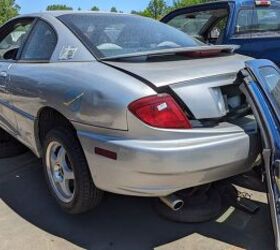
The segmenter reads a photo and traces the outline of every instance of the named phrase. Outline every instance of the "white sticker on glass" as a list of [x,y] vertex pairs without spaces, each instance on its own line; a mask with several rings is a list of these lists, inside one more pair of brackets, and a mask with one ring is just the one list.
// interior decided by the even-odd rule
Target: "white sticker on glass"
[[59,60],[69,60],[73,59],[78,49],[77,47],[69,46],[66,47],[64,46],[61,51],[59,55]]

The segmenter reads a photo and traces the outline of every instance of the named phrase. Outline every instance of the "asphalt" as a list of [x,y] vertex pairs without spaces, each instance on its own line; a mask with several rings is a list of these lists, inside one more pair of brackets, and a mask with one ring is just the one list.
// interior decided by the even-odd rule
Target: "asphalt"
[[0,160],[0,249],[83,249],[106,250],[143,250],[147,249],[166,250],[205,249],[209,250],[240,249],[269,250],[274,248],[274,241],[269,212],[265,194],[250,190],[246,190],[260,207],[259,211],[252,215],[231,207],[226,208],[224,214],[218,219],[205,223],[193,224],[175,223],[162,218],[154,211],[154,199],[129,197],[111,194],[106,194],[104,201],[98,208],[86,214],[75,216],[68,215],[62,212],[49,193],[46,186],[40,161],[34,157],[32,153],[28,153],[9,159]]

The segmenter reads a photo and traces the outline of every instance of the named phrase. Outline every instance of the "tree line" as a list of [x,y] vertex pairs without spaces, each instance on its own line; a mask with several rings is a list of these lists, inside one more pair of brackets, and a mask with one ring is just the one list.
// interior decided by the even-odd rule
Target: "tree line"
[[[209,0],[173,0],[173,3],[170,5],[167,4],[165,0],[150,0],[148,6],[143,10],[134,10],[130,13],[135,14],[153,18],[155,19],[159,19],[166,14],[171,11],[175,9],[184,7],[195,4],[207,2]],[[2,24],[11,18],[19,14],[20,10],[20,6],[16,4],[16,0],[0,0],[0,25]],[[74,10],[71,6],[55,4],[49,5],[46,9],[47,11],[58,10]],[[113,12],[118,12],[123,13],[119,10],[113,6],[110,11]],[[94,11],[98,11],[100,10],[98,6],[93,6],[90,10]],[[79,7],[78,10],[82,10]]]
[[155,19],[159,19],[173,10],[180,8],[186,7],[191,5],[208,2],[210,0],[173,0],[173,3],[170,5],[167,4],[165,0],[151,0],[148,5],[145,9],[141,11],[136,11],[134,9],[131,13],[153,18]]
[[[210,0],[173,0],[173,3],[170,5],[167,4],[165,0],[150,0],[150,1],[147,7],[143,10],[137,11],[138,10],[133,10],[132,9],[131,14],[135,14],[153,18],[158,19],[173,10],[176,9],[196,4],[203,3],[208,1]],[[73,8],[65,5],[51,5],[47,7],[47,10],[73,10]],[[94,11],[98,11],[100,10],[98,6],[93,6],[90,10]],[[121,12],[122,14],[122,11],[118,11],[116,7],[112,7],[110,11],[113,12]]]
[[[69,6],[65,5],[53,4],[55,5],[51,5],[47,6],[46,10],[49,11],[68,10],[73,10],[73,8]],[[100,11],[99,7],[95,6],[94,6],[89,10],[94,11]],[[113,6],[110,10],[112,12],[119,12],[116,7]],[[82,10],[79,6],[78,10]]]

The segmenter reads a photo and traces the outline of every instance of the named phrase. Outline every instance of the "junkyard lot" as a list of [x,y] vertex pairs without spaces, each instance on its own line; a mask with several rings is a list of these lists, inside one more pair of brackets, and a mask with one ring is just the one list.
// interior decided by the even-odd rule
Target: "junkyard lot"
[[107,194],[104,202],[95,210],[87,214],[76,216],[67,215],[60,210],[48,191],[45,183],[40,161],[35,158],[30,152],[20,156],[9,159],[0,160],[0,249],[103,249],[115,249],[119,250],[128,249],[136,250],[154,249],[174,250],[187,249],[255,249],[266,250],[273,249],[274,242],[267,204],[264,199],[264,194],[254,193],[253,197],[260,201],[261,208],[255,216],[236,210],[231,209],[218,220],[199,224],[182,224],[170,222],[159,217],[153,208],[153,199],[129,197],[111,194]]

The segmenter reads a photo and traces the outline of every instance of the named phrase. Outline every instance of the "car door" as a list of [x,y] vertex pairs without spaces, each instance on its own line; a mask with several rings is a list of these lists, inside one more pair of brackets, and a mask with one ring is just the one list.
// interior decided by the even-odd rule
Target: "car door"
[[7,130],[10,134],[17,135],[17,124],[16,120],[15,115],[16,110],[14,110],[11,104],[11,98],[9,84],[9,70],[16,60],[16,56],[23,42],[25,37],[31,28],[32,23],[34,19],[28,18],[23,19],[19,19],[12,21],[1,27],[0,34],[0,126]]
[[254,60],[246,62],[246,69],[242,72],[243,84],[241,85],[241,89],[246,96],[256,118],[259,126],[263,141],[263,155],[268,191],[268,195],[271,211],[272,222],[274,230],[277,249],[280,249],[280,170],[280,70],[275,64],[267,60]]
[[230,22],[232,11],[233,5],[229,2],[221,2],[219,3],[213,3],[194,6],[176,10],[165,16],[161,21],[190,35],[202,41],[203,42],[217,44],[221,44],[227,32],[227,27]]
[[57,43],[57,34],[51,25],[45,20],[38,18],[35,22],[32,29],[25,42],[18,57],[18,60],[9,68],[9,89],[11,104],[15,110],[20,111],[16,113],[16,118],[18,125],[18,139],[30,147],[34,149],[34,130],[35,118],[40,107],[45,100],[40,92],[42,84],[42,77],[51,77],[51,74],[46,76],[46,72],[47,72],[51,63],[49,63]]

